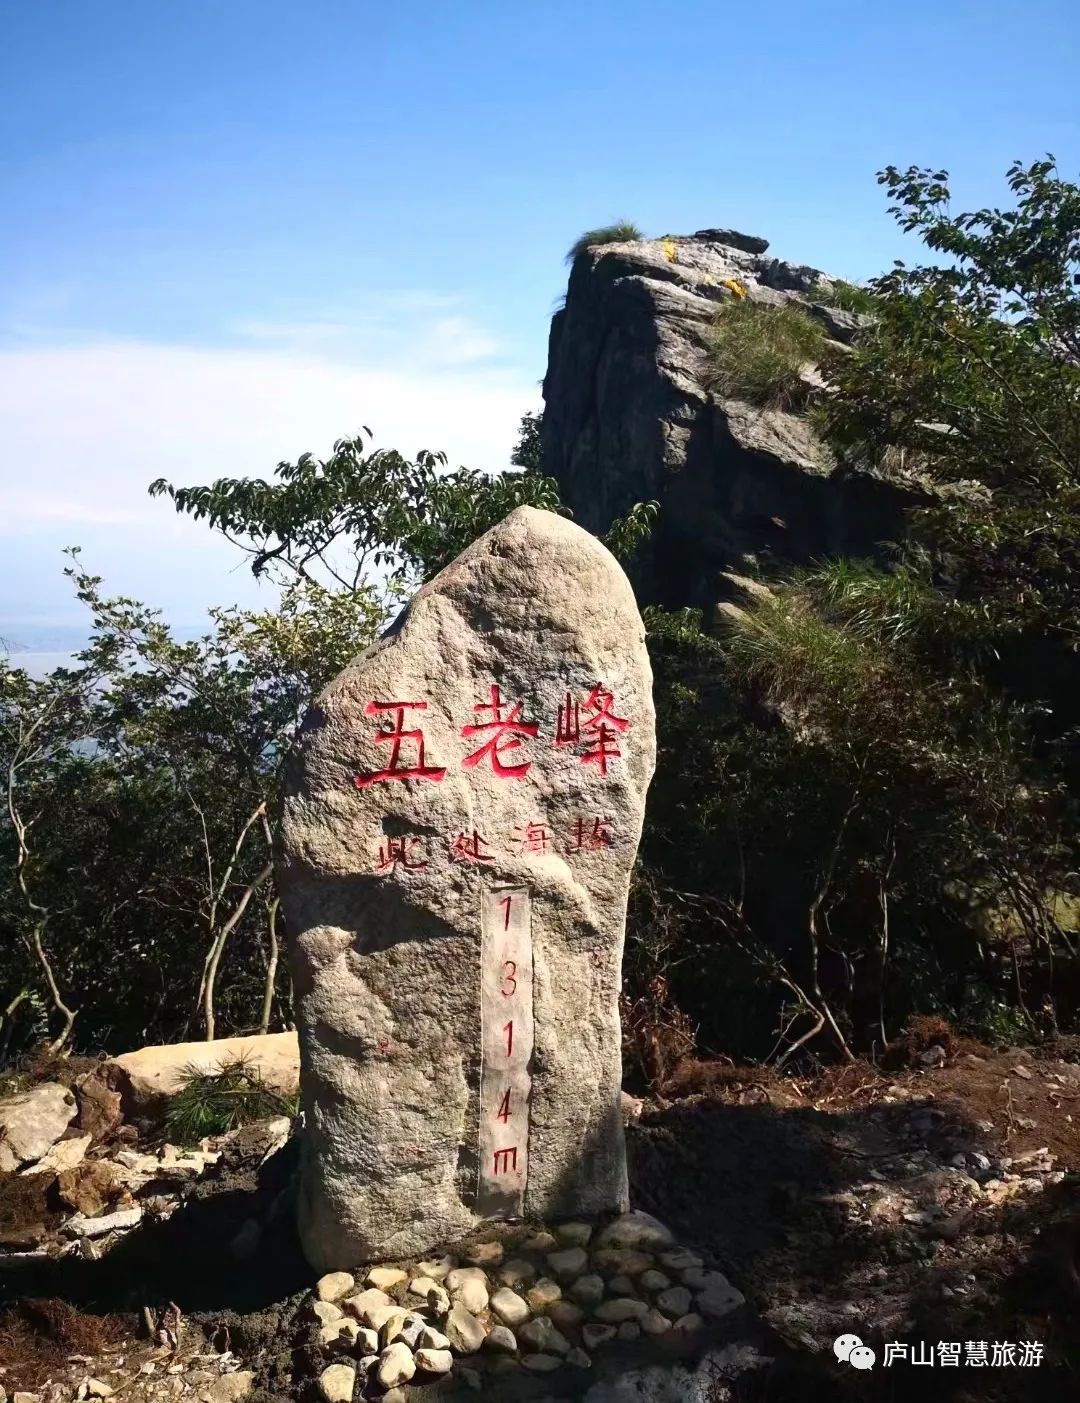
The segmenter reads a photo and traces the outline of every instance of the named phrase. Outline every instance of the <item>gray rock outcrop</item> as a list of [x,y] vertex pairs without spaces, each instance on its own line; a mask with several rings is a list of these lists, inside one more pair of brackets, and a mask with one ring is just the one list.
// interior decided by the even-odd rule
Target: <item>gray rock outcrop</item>
[[417,595],[388,633],[323,692],[305,724],[287,783],[279,872],[298,1004],[306,1129],[300,1207],[301,1233],[308,1256],[320,1271],[422,1252],[460,1239],[485,1217],[591,1218],[626,1208],[618,1003],[626,901],[655,752],[650,668],[632,588],[616,561],[591,534],[552,513],[521,507],[483,536]]
[[[691,236],[596,246],[576,258],[571,272],[565,306],[551,324],[542,431],[543,470],[555,477],[576,520],[598,534],[636,502],[657,500],[662,514],[652,538],[630,570],[641,602],[705,608],[731,595],[722,572],[752,573],[776,562],[804,562],[830,554],[875,555],[882,541],[895,539],[914,492],[870,474],[836,467],[803,414],[722,399],[703,387],[704,352],[719,306],[742,289],[748,301],[776,306],[796,301],[839,343],[850,343],[863,319],[824,303],[814,292],[825,273],[768,256],[766,240],[724,229],[705,229]],[[807,366],[808,389],[816,378]]]

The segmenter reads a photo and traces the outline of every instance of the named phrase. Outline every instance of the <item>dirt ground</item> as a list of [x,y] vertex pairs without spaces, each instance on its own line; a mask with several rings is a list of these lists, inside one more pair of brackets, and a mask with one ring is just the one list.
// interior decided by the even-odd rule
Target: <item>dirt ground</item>
[[[1080,1075],[1074,1047],[996,1052],[968,1044],[954,1050],[943,1065],[884,1072],[860,1062],[801,1080],[716,1064],[683,1071],[678,1099],[646,1109],[630,1142],[635,1201],[711,1251],[789,1348],[779,1372],[803,1376],[803,1399],[1038,1400],[1080,1397]],[[883,1358],[885,1342],[1043,1341],[1044,1363],[1024,1369],[895,1365],[862,1375],[832,1359],[831,1342],[845,1332],[855,1332]]]
[[[1046,1403],[1080,1396],[1080,1049],[1066,1043],[1038,1050],[991,1051],[971,1044],[913,1053],[914,1065],[886,1071],[858,1063],[803,1078],[717,1064],[687,1065],[627,1129],[633,1198],[729,1275],[759,1314],[773,1366],[740,1386],[746,1403],[919,1399],[920,1403]],[[171,1395],[228,1403],[228,1371],[253,1370],[256,1399],[309,1399],[313,1374],[297,1309],[312,1281],[292,1230],[293,1147],[264,1159],[264,1136],[257,1126],[230,1139],[222,1158],[206,1175],[182,1187],[170,1216],[148,1219],[105,1253],[19,1249],[20,1222],[54,1213],[47,1187],[13,1175],[0,1182],[0,1224],[8,1246],[0,1251],[0,1388],[44,1390],[42,1399],[72,1397],[77,1379],[101,1375],[126,1403],[159,1398],[162,1378],[179,1381]],[[1043,1362],[1033,1367],[882,1366],[886,1342],[1026,1341],[1043,1344]],[[878,1368],[862,1374],[832,1357],[832,1340],[853,1332],[877,1352]],[[159,1328],[180,1321],[178,1346]]]

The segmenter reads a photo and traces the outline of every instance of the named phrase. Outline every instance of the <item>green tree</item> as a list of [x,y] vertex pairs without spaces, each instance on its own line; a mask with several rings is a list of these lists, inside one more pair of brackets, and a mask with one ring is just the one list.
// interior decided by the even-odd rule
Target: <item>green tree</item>
[[[6,666],[0,715],[0,758],[14,778],[7,822],[0,825],[0,846],[11,852],[10,881],[0,884],[0,927],[34,959],[7,962],[14,999],[43,980],[61,1025],[58,1040],[70,1035],[75,1000],[59,991],[77,989],[82,1039],[87,1046],[183,1036],[194,1023],[213,1038],[223,1021],[233,1030],[266,1030],[282,1000],[277,903],[270,860],[271,826],[285,755],[312,697],[374,636],[383,606],[370,588],[331,594],[309,580],[294,579],[273,611],[214,610],[211,631],[195,640],[179,640],[155,611],[131,599],[107,597],[76,558],[68,573],[89,614],[90,639],[77,668],[37,682]],[[228,981],[220,977],[230,947],[235,957]]]
[[950,214],[947,172],[888,168],[878,177],[896,200],[891,211],[902,226],[948,260],[908,268],[903,262],[873,283],[877,323],[855,352],[832,366],[826,428],[835,445],[848,458],[895,471],[898,465],[928,488],[927,506],[915,516],[907,560],[921,558],[934,583],[955,599],[979,604],[987,623],[980,642],[1036,631],[1072,652],[1077,644],[1080,486],[1080,188],[1058,177],[1051,158],[1025,167],[1016,162],[1007,173],[1015,207]]
[[387,610],[406,591],[441,570],[470,542],[520,504],[561,511],[556,482],[533,472],[490,475],[462,468],[445,473],[446,454],[424,451],[411,460],[392,450],[366,451],[371,432],[365,428],[356,438],[338,440],[326,461],[304,453],[295,464],[279,463],[272,484],[259,479],[220,479],[209,486],[176,488],[159,479],[150,486],[151,495],[169,495],[180,511],[206,521],[251,556],[253,573],[314,579],[328,588],[355,589],[382,581],[382,599]]
[[541,435],[542,431],[543,413],[530,411],[523,415],[520,422],[518,439],[510,458],[511,464],[533,474],[541,474],[543,459]]
[[[951,214],[946,174],[916,169],[881,173],[901,225],[942,256],[912,267],[900,264],[870,285],[875,320],[851,351],[829,363],[823,422],[842,461],[908,481],[920,502],[889,568],[838,560],[750,589],[710,635],[684,616],[649,618],[661,737],[629,944],[631,990],[639,999],[658,970],[669,972],[670,991],[713,1048],[787,1058],[820,1036],[841,1053],[880,1046],[915,1008],[977,1022],[1003,1007],[1011,1026],[1050,1028],[1080,1015],[1063,974],[1077,957],[1077,556],[1080,453],[1080,192],[1045,162],[1009,170],[1013,207]],[[763,973],[786,998],[772,1050],[761,1041],[768,1022]]]

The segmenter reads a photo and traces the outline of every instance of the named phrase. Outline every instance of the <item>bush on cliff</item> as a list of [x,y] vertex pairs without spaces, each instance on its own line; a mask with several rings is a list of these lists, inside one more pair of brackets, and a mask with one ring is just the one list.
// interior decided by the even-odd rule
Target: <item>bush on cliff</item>
[[804,393],[802,376],[807,366],[817,363],[824,354],[827,337],[823,329],[795,306],[771,307],[736,298],[723,305],[710,332],[705,379],[707,387],[723,398],[739,399],[762,407],[781,408],[795,403]]

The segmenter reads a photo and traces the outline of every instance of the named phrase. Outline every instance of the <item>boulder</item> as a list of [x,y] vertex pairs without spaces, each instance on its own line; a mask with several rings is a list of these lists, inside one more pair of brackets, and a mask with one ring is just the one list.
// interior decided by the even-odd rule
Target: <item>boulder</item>
[[618,1005],[627,895],[655,753],[651,676],[641,620],[625,573],[597,538],[553,513],[519,507],[421,590],[388,632],[323,691],[306,721],[288,769],[278,869],[299,1013],[305,1113],[299,1224],[305,1251],[317,1270],[419,1255],[498,1218],[589,1221],[627,1208],[627,1179],[620,1099],[621,1045]]
[[182,1088],[192,1071],[204,1074],[216,1072],[225,1063],[243,1060],[259,1073],[265,1084],[285,1095],[294,1095],[299,1084],[299,1054],[297,1033],[293,1031],[280,1033],[146,1047],[114,1058],[107,1066],[120,1088],[126,1116],[137,1118],[152,1118],[160,1114],[169,1098]]
[[13,1172],[42,1158],[61,1137],[77,1113],[76,1098],[68,1088],[56,1082],[44,1082],[0,1102],[0,1172]]

